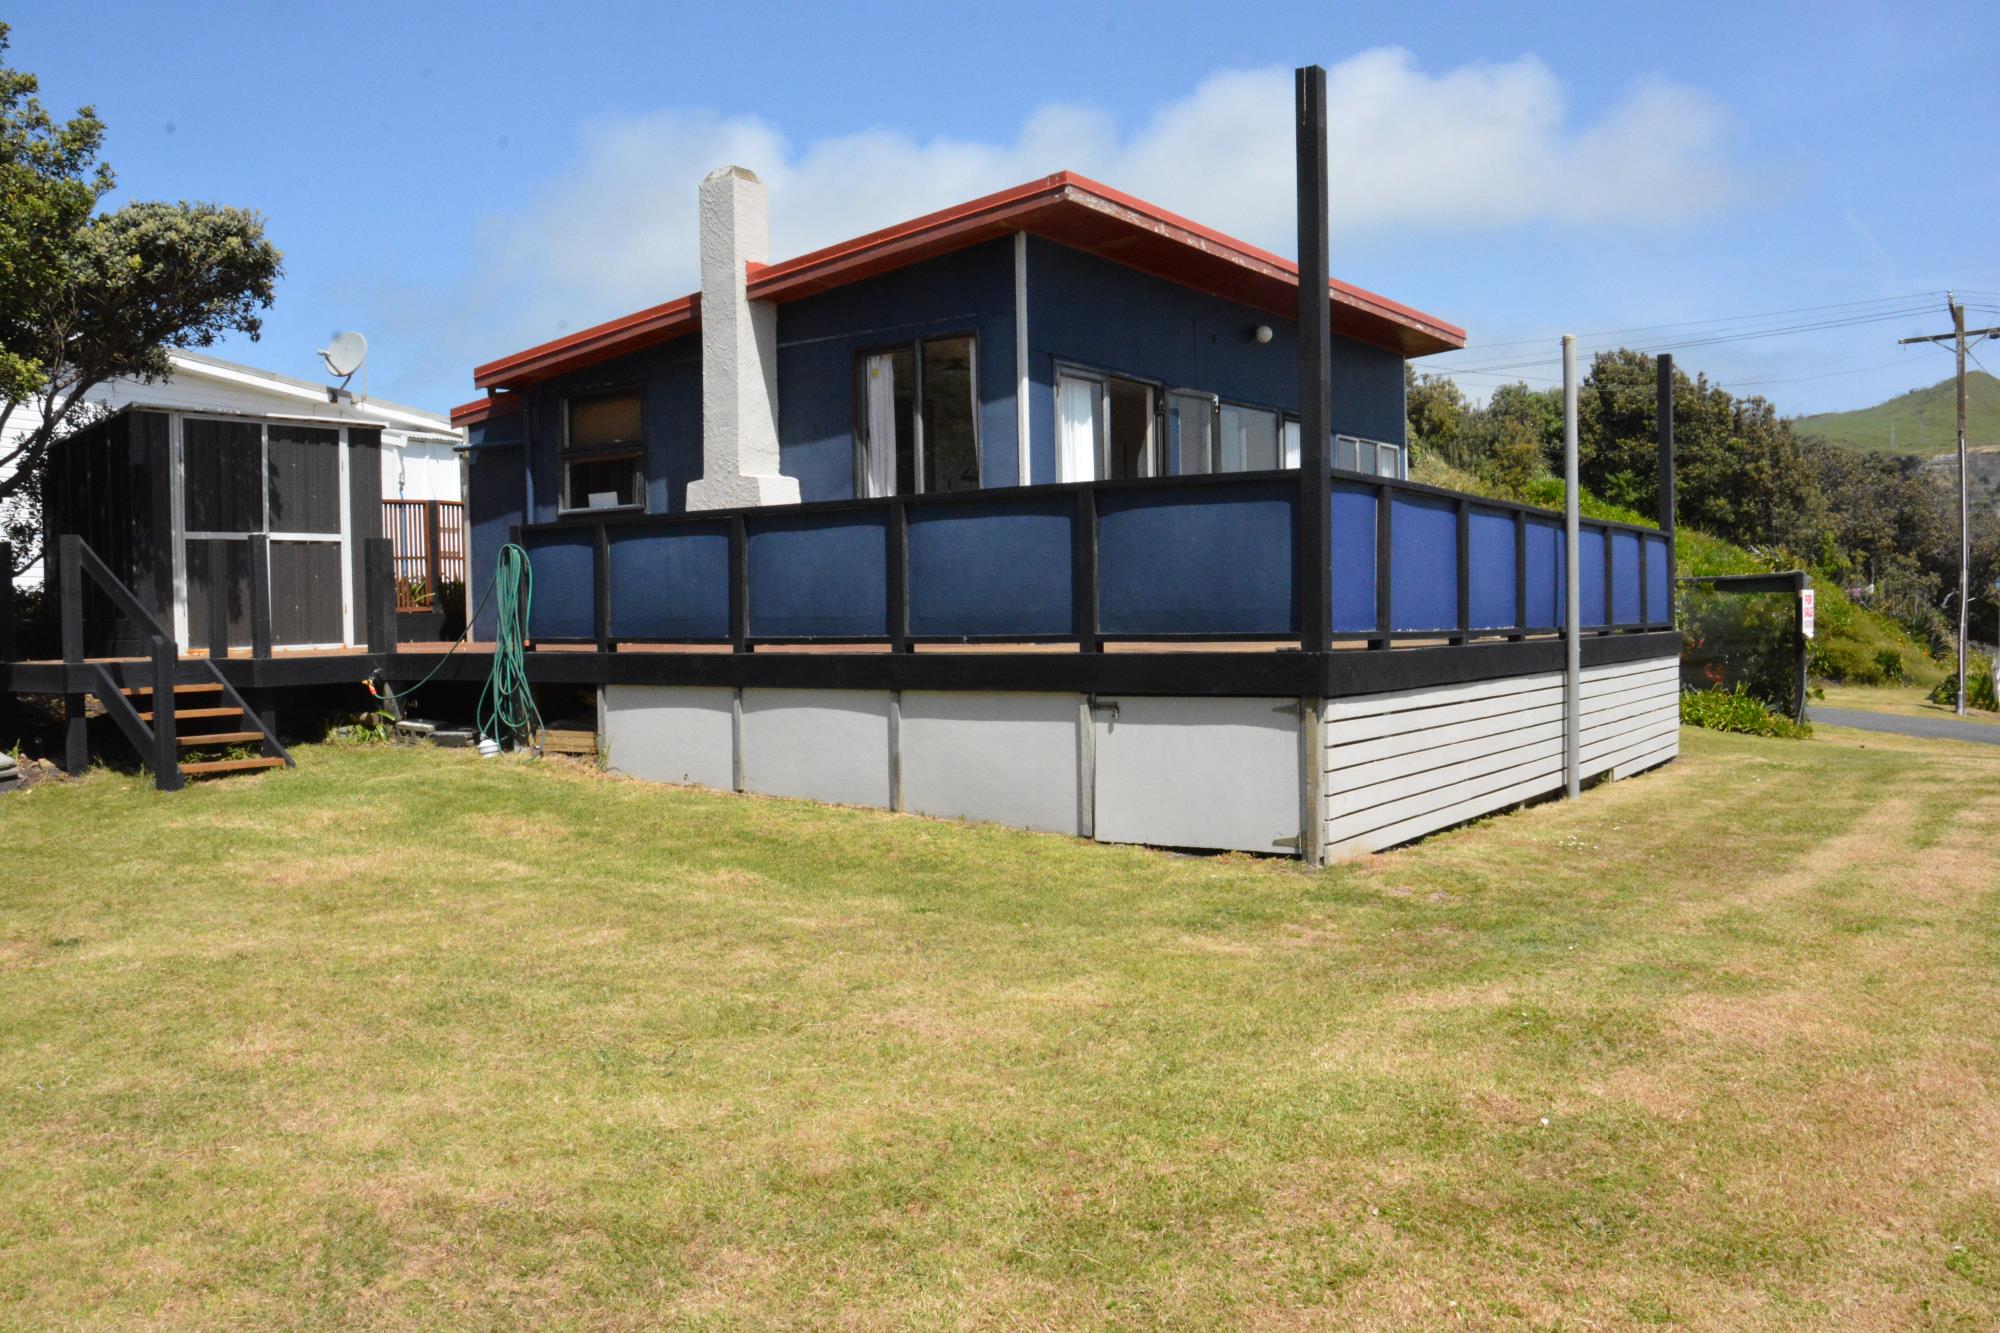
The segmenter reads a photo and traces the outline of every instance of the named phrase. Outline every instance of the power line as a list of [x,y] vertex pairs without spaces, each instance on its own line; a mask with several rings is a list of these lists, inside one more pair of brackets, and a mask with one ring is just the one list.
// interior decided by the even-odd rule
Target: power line
[[[1716,334],[1711,336],[1680,340],[1657,341],[1631,349],[1643,352],[1673,351],[1782,336],[1897,321],[1925,312],[1929,307],[1903,309],[1837,319],[1822,320]],[[1545,366],[1558,359],[1553,355],[1459,366],[1440,364],[1438,368],[1447,373],[1462,371],[1499,371]],[[1598,351],[1610,349],[1601,345],[1589,350]]]
[[[1655,332],[1713,324],[1725,324],[1755,319],[1774,318],[1839,309],[1848,309],[1893,303],[1904,304],[1924,302],[1922,309],[1929,309],[1941,292],[1929,291],[1900,296],[1875,298],[1684,321],[1588,332],[1578,335],[1579,340]],[[1560,335],[1550,334],[1540,337],[1503,341],[1472,343],[1460,351],[1497,349],[1554,342]]]

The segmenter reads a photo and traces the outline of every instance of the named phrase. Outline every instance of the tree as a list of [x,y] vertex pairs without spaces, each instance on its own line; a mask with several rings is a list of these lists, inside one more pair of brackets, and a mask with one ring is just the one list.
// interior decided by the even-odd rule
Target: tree
[[[0,521],[16,540],[15,573],[39,559],[39,525],[34,502],[49,445],[76,424],[93,389],[119,376],[155,379],[168,372],[168,349],[205,347],[230,330],[257,337],[281,270],[281,254],[264,237],[262,218],[254,212],[207,203],[132,202],[103,215],[94,210],[115,181],[109,166],[97,160],[105,127],[89,107],[59,123],[41,106],[35,76],[0,65],[0,431],[26,417],[29,428],[0,449]],[[0,56],[7,48],[7,27],[0,23]]]

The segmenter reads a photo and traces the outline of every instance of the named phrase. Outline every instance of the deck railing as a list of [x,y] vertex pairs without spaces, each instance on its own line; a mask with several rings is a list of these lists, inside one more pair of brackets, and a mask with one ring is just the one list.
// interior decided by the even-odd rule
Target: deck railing
[[421,611],[436,608],[442,585],[454,582],[463,585],[466,578],[466,550],[463,503],[450,501],[383,500],[384,534],[392,546],[397,611]]
[[[516,530],[533,563],[535,590],[529,636],[546,643],[687,643],[694,644],[879,643],[901,652],[921,644],[1073,643],[1088,653],[1111,641],[1300,641],[1300,589],[1315,582],[1329,589],[1329,644],[1384,649],[1417,641],[1455,644],[1553,634],[1563,629],[1565,557],[1561,514],[1400,480],[1336,471],[1331,480],[1326,580],[1313,580],[1297,521],[1304,488],[1296,470],[1057,485],[681,514],[577,516]],[[1671,554],[1666,533],[1627,524],[1586,519],[1580,530],[1582,629],[1596,635],[1659,629],[1673,624]]]

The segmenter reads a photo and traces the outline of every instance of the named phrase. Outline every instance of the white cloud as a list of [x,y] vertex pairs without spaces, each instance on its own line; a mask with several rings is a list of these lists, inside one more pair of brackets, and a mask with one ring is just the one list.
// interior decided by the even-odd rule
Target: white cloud
[[[889,129],[794,142],[760,119],[681,110],[595,122],[583,128],[575,158],[541,183],[521,207],[486,219],[475,246],[482,259],[474,288],[447,303],[480,338],[475,360],[680,295],[696,285],[695,185],[708,170],[728,162],[751,167],[770,185],[774,260],[1058,170],[1072,169],[1284,254],[1293,247],[1292,73],[1272,68],[1216,73],[1180,100],[1160,106],[1134,133],[1121,134],[1108,113],[1088,106],[1047,105],[1032,112],[1009,144],[920,137]],[[1535,57],[1427,73],[1407,50],[1377,49],[1354,56],[1329,70],[1332,207],[1336,237],[1412,230],[1465,233],[1526,224],[1658,226],[1713,212],[1741,192],[1729,151],[1730,120],[1713,98],[1696,89],[1659,80],[1642,81],[1592,120],[1575,118],[1555,73]]]

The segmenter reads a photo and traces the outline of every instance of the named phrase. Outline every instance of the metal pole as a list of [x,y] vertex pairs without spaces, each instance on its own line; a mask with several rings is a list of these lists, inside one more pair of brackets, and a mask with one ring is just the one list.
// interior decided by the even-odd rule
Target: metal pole
[[1564,423],[1565,528],[1565,756],[1566,796],[1575,800],[1580,794],[1580,675],[1581,671],[1580,536],[1578,440],[1578,396],[1575,335],[1562,336]]
[[1329,650],[1331,634],[1331,558],[1329,449],[1331,429],[1328,134],[1325,69],[1314,65],[1297,69],[1295,79],[1296,217],[1298,249],[1298,356],[1301,469],[1296,530],[1301,649],[1319,654]]
[[1951,298],[1950,302],[1956,346],[1956,410],[1959,512],[1959,601],[1957,671],[1957,713],[1963,717],[1967,711],[1967,640],[1969,629],[1969,519],[1967,445],[1967,391],[1965,369],[1965,314],[1963,305]]

